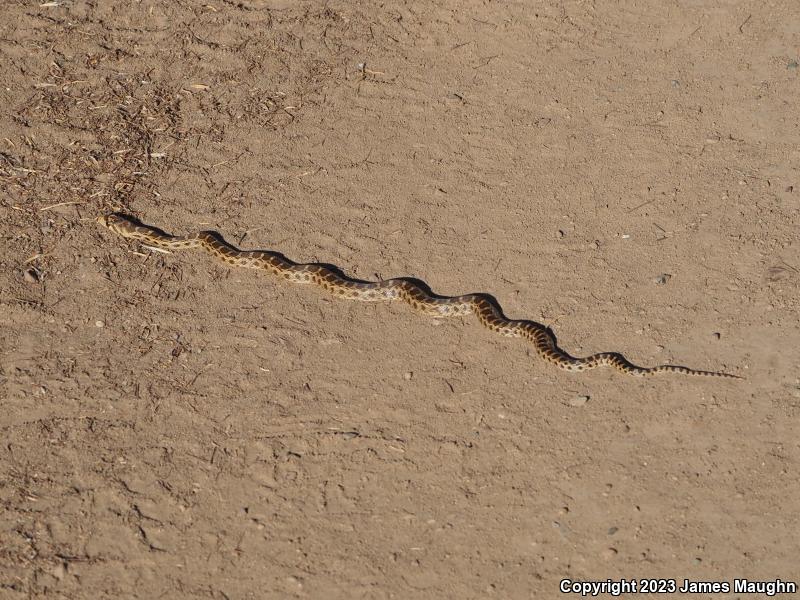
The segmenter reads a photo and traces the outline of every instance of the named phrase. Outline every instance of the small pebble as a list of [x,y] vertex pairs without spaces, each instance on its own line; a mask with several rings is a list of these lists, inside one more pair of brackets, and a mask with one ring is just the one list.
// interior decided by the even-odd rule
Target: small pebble
[[794,186],[792,185],[788,185],[790,186],[787,186],[785,191],[789,193],[792,193],[794,190]]
[[101,328],[105,326],[105,324],[102,320],[98,320],[94,322],[96,327]]
[[409,379],[410,381],[413,377],[413,372],[406,372],[405,374],[404,372],[403,378],[408,381]]
[[714,334],[713,332],[713,337],[717,340],[719,340],[721,338],[721,334],[719,332],[715,332]]
[[618,528],[614,526],[615,527],[610,527],[608,530],[608,535],[614,535],[618,530]]
[[618,552],[615,548],[611,547],[604,549],[601,553],[601,557],[605,560],[610,560],[614,558],[618,553]]
[[672,276],[669,274],[664,273],[666,274],[662,274],[655,278],[655,283],[662,285],[666,284]]
[[64,563],[59,562],[50,572],[57,580],[61,581],[64,577],[66,573],[66,568]]
[[577,395],[568,402],[572,406],[577,407],[585,405],[590,399],[590,396],[586,395]]
[[23,274],[23,278],[25,282],[30,283],[38,283],[40,279],[38,272],[34,268],[30,268],[25,270]]

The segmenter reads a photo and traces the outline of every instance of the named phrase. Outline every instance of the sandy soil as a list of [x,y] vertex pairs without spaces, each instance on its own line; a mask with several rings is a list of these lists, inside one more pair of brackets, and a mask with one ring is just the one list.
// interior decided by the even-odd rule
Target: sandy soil
[[[730,581],[736,577],[798,579],[800,411],[798,95],[800,12],[795,2],[434,2],[142,1],[111,2],[5,0],[0,28],[0,305],[0,440],[0,598],[501,598],[558,597],[559,580],[653,577]],[[124,210],[176,234],[214,228],[244,248],[273,248],[297,260],[330,262],[363,279],[418,276],[442,294],[489,291],[511,315],[551,325],[564,349],[577,354],[616,349],[640,364],[677,363],[743,375],[744,381],[665,376],[640,380],[606,369],[572,375],[539,360],[524,341],[498,337],[468,318],[436,322],[399,305],[363,305],[218,264],[199,253],[155,254],[100,229],[92,219],[108,210]]]

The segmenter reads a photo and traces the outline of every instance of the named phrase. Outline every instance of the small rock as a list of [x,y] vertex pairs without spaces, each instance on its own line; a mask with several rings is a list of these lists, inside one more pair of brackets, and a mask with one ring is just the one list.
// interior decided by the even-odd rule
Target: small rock
[[101,328],[105,326],[105,325],[104,321],[100,320],[95,321],[95,327]]
[[654,280],[656,284],[663,285],[667,283],[672,276],[669,274],[665,274],[658,275]]
[[613,526],[608,529],[608,535],[613,535],[618,531],[618,527]]
[[40,279],[38,271],[34,268],[30,268],[25,270],[23,274],[23,278],[25,282],[30,283],[39,283]]
[[719,340],[721,337],[721,333],[717,332],[715,332],[714,334],[713,332],[713,337],[717,340]]
[[586,404],[590,400],[590,396],[586,395],[577,395],[569,401],[570,406],[578,407]]
[[413,372],[409,372],[411,371],[404,373],[403,378],[408,381],[409,379],[410,381],[413,377]]
[[64,563],[58,563],[51,571],[52,576],[56,578],[59,582],[63,579],[66,573],[66,567]]

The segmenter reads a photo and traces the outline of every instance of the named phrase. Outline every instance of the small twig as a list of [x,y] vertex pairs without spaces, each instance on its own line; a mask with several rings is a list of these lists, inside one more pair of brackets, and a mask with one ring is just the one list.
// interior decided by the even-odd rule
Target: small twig
[[151,251],[155,252],[159,252],[165,254],[170,254],[172,253],[168,250],[161,248],[144,244],[141,245],[145,248],[146,248]]
[[41,211],[50,210],[50,209],[62,206],[69,205],[81,204],[81,202],[75,201],[64,201],[66,202],[62,202],[47,206],[39,209]]
[[654,198],[652,199],[647,201],[639,205],[628,210],[627,212],[630,213],[656,201],[659,198]]
[[491,55],[493,56],[486,57],[482,62],[475,65],[471,65],[471,68],[476,69],[481,68],[487,65],[493,60],[501,55]]
[[739,25],[738,29],[741,34],[743,34],[743,27],[751,20],[752,14],[749,14],[745,20]]
[[474,42],[474,39],[473,41],[463,42],[465,43],[456,44],[455,46],[451,47],[451,51],[456,50],[460,48],[468,45]]

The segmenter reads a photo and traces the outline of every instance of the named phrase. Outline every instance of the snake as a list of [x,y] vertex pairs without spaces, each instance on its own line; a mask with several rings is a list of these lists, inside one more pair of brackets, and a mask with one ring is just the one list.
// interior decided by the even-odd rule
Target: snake
[[296,263],[278,252],[263,250],[242,250],[228,243],[217,231],[203,231],[181,236],[172,235],[156,227],[150,226],[129,215],[117,212],[99,216],[95,220],[104,227],[128,240],[137,241],[146,246],[169,251],[199,249],[230,266],[266,271],[291,283],[316,285],[338,298],[367,302],[403,301],[419,313],[433,317],[459,317],[474,315],[487,329],[507,337],[527,339],[539,357],[566,371],[581,372],[603,366],[611,367],[626,375],[642,377],[667,373],[695,376],[742,379],[726,372],[700,370],[678,365],[667,364],[650,367],[637,366],[619,352],[603,352],[584,357],[573,357],[558,346],[555,336],[547,326],[531,320],[507,318],[494,297],[484,293],[472,293],[451,297],[434,294],[425,282],[412,278],[402,277],[378,281],[364,281],[347,276],[338,267],[320,263]]

